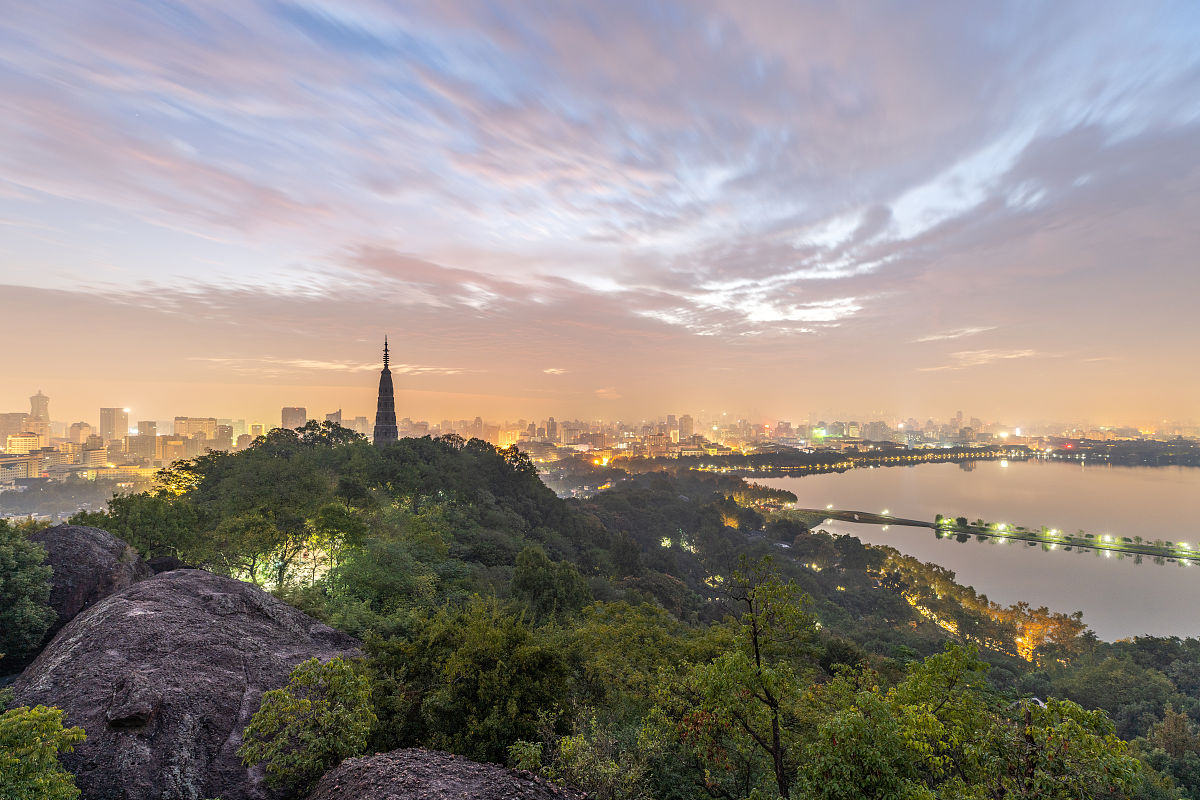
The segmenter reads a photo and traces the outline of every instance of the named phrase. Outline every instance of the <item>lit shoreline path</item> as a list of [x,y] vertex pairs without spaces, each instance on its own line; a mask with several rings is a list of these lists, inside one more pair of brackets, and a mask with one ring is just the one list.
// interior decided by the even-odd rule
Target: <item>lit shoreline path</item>
[[1078,550],[1082,551],[1093,550],[1151,557],[1165,562],[1176,561],[1182,565],[1200,563],[1200,548],[1185,542],[1146,542],[1133,538],[1108,535],[1094,536],[1089,534],[1069,535],[1058,529],[1043,528],[1034,530],[1002,523],[966,523],[963,517],[956,518],[940,517],[933,522],[895,517],[886,511],[879,513],[828,508],[822,509],[793,508],[796,512],[806,515],[814,515],[843,522],[887,526],[923,527],[935,530],[940,539],[958,536],[986,537],[1001,541],[1012,540],[1044,545],[1048,549]]

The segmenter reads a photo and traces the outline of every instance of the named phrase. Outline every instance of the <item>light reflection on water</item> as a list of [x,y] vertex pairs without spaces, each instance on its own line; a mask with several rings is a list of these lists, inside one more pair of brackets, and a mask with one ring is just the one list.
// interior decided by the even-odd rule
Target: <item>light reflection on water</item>
[[[1096,466],[1014,461],[1003,467],[999,462],[980,462],[965,470],[954,464],[852,470],[846,473],[756,480],[761,483],[795,492],[801,507],[878,511],[886,507],[896,517],[930,520],[938,513],[1037,528],[1042,525],[1066,530],[1176,541],[1200,541],[1200,521],[1195,513],[1200,492],[1200,469]],[[831,522],[821,527],[831,532],[852,534],[869,543],[889,545],[904,553],[951,568],[961,581],[1005,606],[1022,600],[1063,612],[1083,610],[1085,620],[1101,638],[1110,640],[1138,634],[1200,636],[1200,568],[1146,563],[1135,565],[1133,558],[1057,550],[1049,552],[1018,542],[957,542],[952,538],[939,541],[930,529]]]

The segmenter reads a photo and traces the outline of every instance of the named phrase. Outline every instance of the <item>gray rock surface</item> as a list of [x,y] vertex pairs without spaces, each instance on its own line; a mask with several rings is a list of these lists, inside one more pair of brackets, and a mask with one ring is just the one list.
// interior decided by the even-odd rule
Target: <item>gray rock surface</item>
[[149,559],[146,563],[154,574],[181,569],[190,569],[197,568],[192,565],[186,563],[174,556],[166,555]]
[[107,597],[73,619],[12,686],[18,703],[54,705],[64,709],[67,723],[83,727],[88,739],[71,754],[62,755],[63,765],[74,774],[86,800],[138,798],[203,800],[212,797],[233,800],[271,797],[261,782],[261,771],[243,768],[236,754],[244,729],[266,690],[282,687],[294,665],[315,655],[323,660],[355,652],[359,642],[322,624],[249,584],[194,569],[157,574]]
[[482,764],[443,752],[420,749],[402,749],[367,757],[347,759],[320,780],[307,800],[581,800],[586,794],[554,785],[528,772],[511,770],[491,764]]
[[43,545],[47,552],[46,563],[53,568],[50,603],[57,615],[57,620],[47,632],[44,642],[49,642],[58,631],[79,613],[103,598],[150,576],[154,573],[134,549],[108,532],[98,528],[62,524],[33,532],[28,538]]

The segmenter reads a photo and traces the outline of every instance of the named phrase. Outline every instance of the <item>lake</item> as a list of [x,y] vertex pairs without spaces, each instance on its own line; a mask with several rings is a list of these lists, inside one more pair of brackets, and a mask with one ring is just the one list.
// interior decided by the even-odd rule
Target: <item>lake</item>
[[[758,483],[795,492],[800,507],[889,512],[893,516],[932,521],[937,513],[1036,528],[1043,525],[1067,531],[1200,543],[1200,468],[1092,466],[1031,460],[856,469],[845,473],[781,478],[753,478]],[[1148,558],[1138,566],[1130,555],[1121,560],[1116,554],[1045,551],[1016,542],[938,540],[930,529],[831,522],[818,526],[832,533],[848,533],[872,544],[886,544],[906,554],[953,569],[959,580],[1004,606],[1020,601],[1062,612],[1083,611],[1085,622],[1103,639],[1112,640],[1140,634],[1200,636],[1200,566],[1156,565]]]

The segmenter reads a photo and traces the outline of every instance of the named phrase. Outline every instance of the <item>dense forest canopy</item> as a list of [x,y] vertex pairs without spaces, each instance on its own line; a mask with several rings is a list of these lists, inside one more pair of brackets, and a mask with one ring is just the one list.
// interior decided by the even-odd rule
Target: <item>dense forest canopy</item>
[[[164,469],[155,492],[113,497],[106,512],[82,512],[74,521],[107,529],[150,558],[164,557],[257,583],[311,614],[364,640],[366,656],[349,671],[310,665],[293,680],[319,694],[333,718],[358,720],[338,746],[365,752],[420,745],[535,770],[606,798],[884,797],[1200,797],[1200,641],[1153,637],[1105,644],[1088,631],[1080,616],[1019,605],[1005,608],[955,582],[952,572],[846,536],[830,536],[779,509],[788,496],[734,477],[691,472],[635,474],[585,502],[559,500],[520,451],[456,437],[405,439],[380,449],[338,426],[312,424],[296,431],[276,430],[237,454],[213,453]],[[265,740],[248,752],[298,796],[333,757]],[[286,694],[274,697],[254,731],[288,730],[289,741],[309,741],[283,710],[296,705]]]

